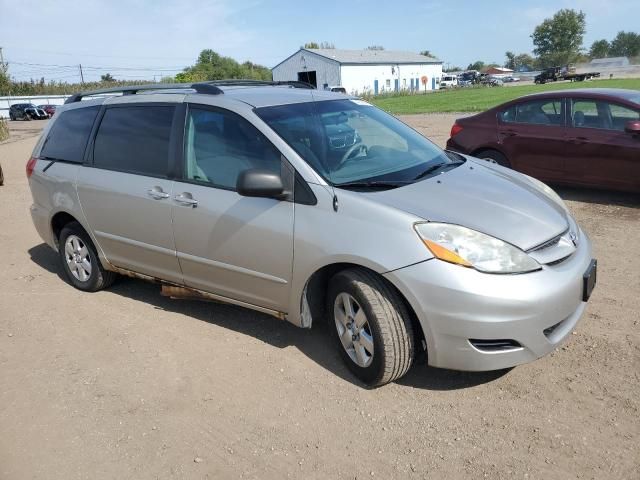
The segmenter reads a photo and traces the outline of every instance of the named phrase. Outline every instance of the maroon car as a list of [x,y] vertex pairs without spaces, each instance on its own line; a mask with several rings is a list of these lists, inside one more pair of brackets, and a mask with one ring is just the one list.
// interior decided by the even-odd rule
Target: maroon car
[[447,149],[491,161],[509,167],[546,182],[557,184],[574,185],[635,192],[640,192],[640,91],[598,88],[568,90],[528,95],[473,116],[456,120],[447,143]]
[[40,108],[44,110],[47,115],[48,115],[50,119],[55,113],[56,109],[56,105],[48,104],[44,104],[46,105],[39,105],[38,108]]

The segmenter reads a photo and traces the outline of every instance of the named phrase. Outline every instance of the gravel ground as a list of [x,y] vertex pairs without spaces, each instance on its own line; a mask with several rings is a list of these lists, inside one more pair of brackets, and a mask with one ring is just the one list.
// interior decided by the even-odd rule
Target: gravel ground
[[[362,387],[347,371],[319,324],[309,332],[252,311],[217,304],[170,300],[160,296],[158,286],[131,279],[122,279],[109,290],[93,294],[79,293],[62,280],[57,257],[37,236],[29,216],[30,195],[23,170],[42,123],[11,122],[12,139],[0,146],[0,157],[7,184],[0,188],[0,354],[0,479],[225,478],[416,478],[640,479],[639,373],[640,369],[640,201],[638,197],[564,189],[559,192],[593,240],[599,264],[599,282],[584,316],[566,345],[541,360],[504,372],[473,374],[434,369],[418,363],[401,381],[373,391]],[[427,115],[403,118],[442,145],[456,115]]]

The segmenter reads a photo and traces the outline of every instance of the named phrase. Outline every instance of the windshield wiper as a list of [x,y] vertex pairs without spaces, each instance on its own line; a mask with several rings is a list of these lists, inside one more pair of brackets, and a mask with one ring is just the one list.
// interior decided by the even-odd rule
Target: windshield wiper
[[413,183],[412,181],[356,181],[352,182],[347,182],[334,185],[339,188],[349,188],[353,187],[358,188],[358,187],[365,188],[394,188]]
[[461,164],[466,162],[463,160],[457,160],[459,161],[448,162],[444,162],[433,165],[422,172],[415,177],[413,181],[422,179],[431,174],[446,167],[453,167]]

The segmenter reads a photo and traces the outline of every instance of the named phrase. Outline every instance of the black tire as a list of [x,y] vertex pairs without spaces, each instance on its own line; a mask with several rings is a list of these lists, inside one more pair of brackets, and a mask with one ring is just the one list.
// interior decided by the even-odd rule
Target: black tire
[[476,156],[477,158],[498,164],[504,167],[511,168],[510,162],[508,160],[503,154],[495,150],[485,150],[479,152]]
[[0,164],[0,186],[3,186],[4,184],[4,178],[2,168]]
[[9,116],[11,121],[15,121],[16,119],[13,113],[10,113]]
[[[330,280],[327,311],[329,318],[329,325],[338,348],[349,369],[361,380],[369,386],[377,387],[398,379],[407,373],[414,360],[414,335],[410,314],[401,297],[383,278],[372,272],[362,269],[348,269],[338,273]],[[353,360],[342,343],[336,322],[334,310],[338,297],[345,293],[352,297],[362,309],[366,317],[367,333],[373,340],[373,352],[368,366],[362,367]]]
[[[116,273],[104,269],[100,261],[95,248],[89,236],[78,222],[71,222],[62,228],[59,238],[59,255],[66,278],[77,289],[88,292],[95,292],[108,287],[114,282],[117,277]],[[75,277],[67,260],[67,253],[65,247],[67,240],[70,236],[74,236],[80,239],[82,244],[87,248],[91,271],[85,281]]]
[[25,113],[23,119],[23,120],[27,121],[31,121],[32,119],[32,117],[27,113]]

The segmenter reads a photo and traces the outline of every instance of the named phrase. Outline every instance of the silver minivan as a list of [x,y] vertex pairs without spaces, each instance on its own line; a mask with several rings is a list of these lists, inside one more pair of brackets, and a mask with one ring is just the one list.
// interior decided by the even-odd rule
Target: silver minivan
[[31,214],[39,234],[59,255],[66,277],[77,289],[92,292],[109,286],[119,274],[160,282],[165,296],[210,299],[256,309],[304,328],[327,320],[346,364],[364,383],[375,386],[398,379],[408,371],[418,351],[425,350],[429,365],[460,370],[496,370],[528,362],[551,352],[569,335],[582,314],[597,277],[590,242],[558,196],[540,181],[503,167],[440,149],[398,120],[359,98],[306,88],[306,84],[228,81],[180,85],[151,85],[90,92],[71,96],[45,129],[26,167],[33,198]]

